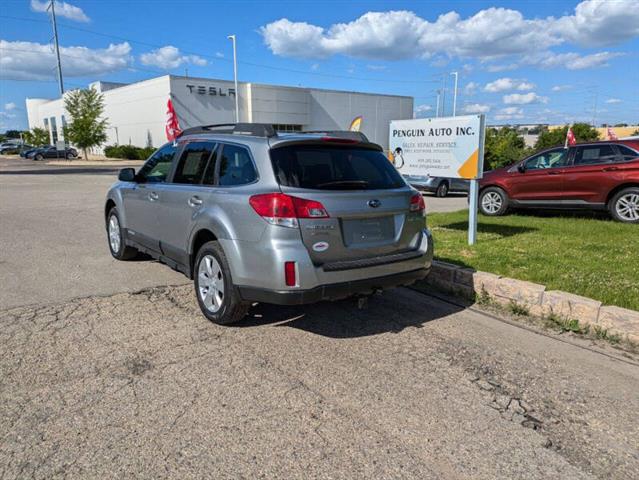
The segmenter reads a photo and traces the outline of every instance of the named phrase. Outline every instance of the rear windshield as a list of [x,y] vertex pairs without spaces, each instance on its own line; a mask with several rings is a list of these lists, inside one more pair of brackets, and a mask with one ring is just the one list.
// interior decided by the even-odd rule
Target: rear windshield
[[270,154],[274,170],[279,183],[283,186],[296,187],[307,189],[336,190],[355,190],[388,189],[398,188],[405,185],[401,176],[385,156],[380,151],[359,148],[355,147],[314,145],[292,145],[271,150]]

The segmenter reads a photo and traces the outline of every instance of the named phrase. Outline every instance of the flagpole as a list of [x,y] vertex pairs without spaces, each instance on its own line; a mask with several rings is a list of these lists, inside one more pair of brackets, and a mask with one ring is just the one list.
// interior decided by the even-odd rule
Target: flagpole
[[236,35],[233,34],[226,37],[231,40],[233,44],[233,51],[234,73],[235,97],[235,119],[236,123],[239,123],[239,105],[238,90],[237,67],[236,44]]

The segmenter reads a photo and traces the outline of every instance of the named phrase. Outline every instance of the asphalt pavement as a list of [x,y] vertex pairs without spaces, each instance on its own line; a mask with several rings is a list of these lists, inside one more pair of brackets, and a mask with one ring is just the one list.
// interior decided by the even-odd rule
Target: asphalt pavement
[[372,298],[368,308],[360,311],[353,300],[298,307],[253,306],[246,320],[231,328],[211,324],[199,314],[192,287],[182,276],[155,262],[117,262],[108,255],[102,216],[102,200],[112,177],[101,173],[3,175],[0,169],[0,478],[232,478],[607,479],[634,479],[639,469],[639,358],[606,345],[536,329],[404,287]]

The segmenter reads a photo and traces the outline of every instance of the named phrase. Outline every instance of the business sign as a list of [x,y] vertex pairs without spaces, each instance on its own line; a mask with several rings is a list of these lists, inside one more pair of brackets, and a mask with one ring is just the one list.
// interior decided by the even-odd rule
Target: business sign
[[462,116],[422,119],[401,120],[391,121],[389,145],[395,166],[403,175],[418,176],[430,176],[469,179],[478,179],[482,177],[483,165],[484,115],[479,115]]
[[190,93],[196,93],[201,95],[222,96],[236,96],[235,88],[224,88],[217,86],[207,86],[201,85],[187,84],[186,87]]

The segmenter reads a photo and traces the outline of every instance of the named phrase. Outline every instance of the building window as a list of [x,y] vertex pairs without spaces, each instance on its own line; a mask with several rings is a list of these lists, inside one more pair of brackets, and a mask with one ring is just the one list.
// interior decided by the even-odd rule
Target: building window
[[289,133],[296,132],[301,132],[302,130],[302,125],[288,124],[274,124],[273,127],[277,132]]
[[50,119],[46,118],[44,120],[44,128],[49,136],[49,140],[51,143],[51,135],[49,127],[49,120]]
[[58,134],[56,118],[54,117],[50,117],[51,130],[52,140],[52,144],[56,144],[58,140]]

